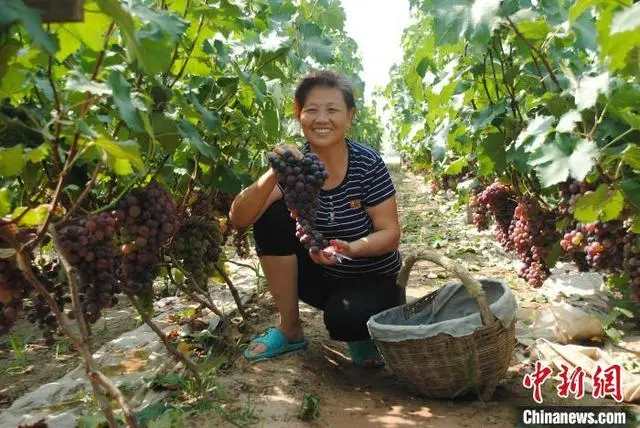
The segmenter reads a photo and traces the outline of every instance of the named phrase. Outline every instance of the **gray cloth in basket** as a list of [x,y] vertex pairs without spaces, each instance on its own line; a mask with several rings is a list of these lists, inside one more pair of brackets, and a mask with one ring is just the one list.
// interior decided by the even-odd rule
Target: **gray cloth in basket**
[[[476,329],[483,327],[477,303],[469,294],[461,283],[451,283],[443,286],[433,301],[413,317],[405,319],[402,305],[384,311],[370,317],[367,324],[372,339],[393,342],[398,342],[410,339],[422,339],[435,336],[440,333],[445,333],[455,337],[461,337],[473,334]],[[490,279],[479,279],[487,296],[491,312],[505,327],[510,325],[515,317],[517,307],[515,298],[508,285],[502,281]]]

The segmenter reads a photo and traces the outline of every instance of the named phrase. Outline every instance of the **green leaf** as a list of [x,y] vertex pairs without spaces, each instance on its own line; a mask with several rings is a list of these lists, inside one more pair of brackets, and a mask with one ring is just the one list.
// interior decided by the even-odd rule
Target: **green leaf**
[[69,70],[67,79],[65,84],[67,90],[79,92],[81,93],[88,92],[95,95],[111,95],[112,93],[111,89],[104,83],[90,81],[80,70],[74,69],[73,70]]
[[0,149],[0,177],[12,177],[20,174],[25,166],[25,160],[23,154],[23,146],[20,144],[8,149]]
[[172,410],[166,412],[160,417],[149,422],[147,426],[149,428],[184,428],[184,422],[182,414],[177,410]]
[[580,111],[594,107],[597,101],[599,93],[608,94],[609,90],[610,79],[608,71],[601,74],[596,76],[588,76],[584,77],[572,88],[575,99],[575,103],[579,111]]
[[[598,153],[598,149],[595,143],[590,140],[581,139],[576,142],[558,137],[560,138],[560,144],[554,142],[543,145],[541,149],[541,156],[530,160],[529,164],[535,168],[539,175],[540,180],[544,187],[548,187],[566,180],[570,176],[578,180],[583,180],[595,163],[594,159]],[[556,134],[559,136],[568,134]]]
[[556,127],[556,131],[563,133],[568,133],[572,132],[575,128],[578,122],[582,121],[582,118],[579,112],[575,110],[571,110],[563,115],[560,119],[559,123]]
[[543,19],[540,19],[535,21],[528,21],[522,22],[517,25],[518,30],[528,39],[538,40],[547,38],[548,33],[552,31],[552,27]]
[[121,117],[132,130],[136,132],[144,132],[144,126],[140,118],[138,110],[134,106],[131,100],[131,86],[129,83],[119,71],[113,70],[109,75],[108,81],[113,93],[114,102],[119,110]]
[[617,12],[613,18],[610,35],[613,35],[618,33],[633,32],[637,30],[640,25],[640,4],[638,3],[629,8],[626,8],[621,11]]
[[267,134],[270,138],[275,139],[279,133],[280,127],[280,122],[277,109],[273,102],[269,102],[263,111],[264,119],[264,123]]
[[506,167],[506,155],[505,138],[503,134],[495,133],[491,133],[481,140],[479,144],[479,160],[481,167],[480,173],[483,175],[489,175],[494,172],[501,173]]
[[602,205],[606,202],[608,195],[608,186],[605,184],[601,184],[595,191],[586,193],[577,200],[574,215],[575,219],[582,222],[589,223],[597,221],[600,215]]
[[21,47],[17,41],[11,40],[7,40],[4,44],[0,46],[0,82],[2,82],[3,77],[6,73],[9,68],[12,58],[17,54]]
[[[120,160],[119,168],[123,168],[121,162],[126,161],[134,165],[139,170],[144,170],[144,164],[140,156],[138,143],[134,141],[113,141],[105,137],[101,137],[94,141],[93,143],[105,151],[109,156],[113,156],[116,160]],[[115,165],[115,162],[111,165]]]
[[600,220],[604,222],[610,221],[618,218],[624,207],[624,198],[621,190],[610,190],[606,184],[601,184],[594,192],[586,194],[579,198],[576,204],[576,209],[574,215],[575,219],[581,222],[588,223]]
[[11,212],[11,202],[9,190],[8,188],[4,188],[0,189],[0,217],[2,217]]
[[453,175],[453,176],[457,175],[461,173],[464,167],[468,165],[468,160],[466,157],[462,157],[448,165],[446,169],[443,171],[442,175]]
[[621,182],[621,187],[627,200],[633,205],[636,211],[640,211],[640,180],[636,179],[628,179]]
[[142,0],[134,0],[128,3],[129,11],[137,17],[143,22],[150,22],[156,26],[160,30],[164,32],[174,39],[174,40],[180,37],[187,29],[189,23],[185,21],[175,14],[161,9],[153,9],[145,5]]
[[87,415],[81,416],[78,420],[77,428],[107,428],[109,425],[106,419],[103,415]]
[[36,148],[32,149],[28,149],[24,154],[25,161],[33,163],[37,163],[41,162],[47,158],[49,151],[48,144],[45,143]]
[[31,36],[36,44],[42,47],[49,54],[54,55],[58,49],[58,43],[53,35],[45,31],[42,27],[42,20],[39,13],[33,9],[27,7],[22,0],[3,0],[2,13],[0,16],[0,26],[8,25],[15,21],[20,21]]
[[152,126],[156,139],[169,154],[173,153],[178,148],[180,141],[180,134],[178,131],[178,127],[175,120],[165,116],[161,113],[153,113],[151,120]]
[[640,214],[636,214],[636,215],[632,217],[630,231],[637,234],[640,234]]
[[[537,116],[528,124],[527,128],[518,135],[515,143],[515,147],[518,148],[524,144],[528,143],[525,147],[526,151],[531,152],[536,150],[545,142],[547,135],[551,129],[554,121],[555,120],[553,116]],[[528,144],[529,138],[533,138],[532,142]]]
[[[38,226],[44,223],[45,220],[48,213],[49,205],[41,205],[37,207],[29,210],[21,219],[18,224],[22,226]],[[28,209],[27,207],[17,207],[13,212],[11,216],[13,220],[14,219],[18,218],[24,211]]]
[[220,130],[220,119],[218,114],[207,109],[201,105],[197,98],[193,95],[188,98],[199,113],[200,113],[205,124],[209,132],[216,132]]
[[491,104],[486,107],[482,110],[473,112],[471,116],[471,129],[475,131],[481,130],[485,128],[490,124],[497,118],[503,116],[507,113],[507,104],[506,100],[503,100],[497,104]]
[[220,156],[219,150],[216,146],[210,145],[204,141],[196,128],[190,123],[182,119],[177,127],[181,135],[201,154],[210,159],[215,160]]
[[52,25],[52,29],[58,38],[60,45],[60,49],[56,55],[56,59],[62,61],[79,49],[81,45],[85,45],[95,52],[99,52],[103,47],[105,35],[112,21],[109,17],[99,11],[95,4],[85,3],[84,8],[85,8],[84,21],[80,23],[68,23]]
[[589,9],[597,5],[598,4],[603,2],[603,0],[578,0],[569,8],[569,18],[572,22],[576,20],[585,12]]
[[629,143],[625,149],[622,153],[622,158],[625,163],[635,169],[640,171],[640,148],[637,144]]
[[237,193],[241,190],[242,186],[242,182],[232,169],[227,166],[223,165],[219,165],[213,172],[213,181],[212,185],[224,192],[233,193]]

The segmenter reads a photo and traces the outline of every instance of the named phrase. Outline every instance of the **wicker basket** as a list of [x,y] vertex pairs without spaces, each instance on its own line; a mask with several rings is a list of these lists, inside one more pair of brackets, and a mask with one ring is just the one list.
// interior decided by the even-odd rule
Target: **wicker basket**
[[[394,342],[373,338],[390,369],[409,389],[425,397],[438,398],[454,398],[474,391],[481,400],[489,400],[500,380],[508,368],[515,346],[515,320],[506,328],[491,315],[486,296],[481,284],[460,264],[432,251],[425,250],[409,255],[406,259],[398,279],[398,285],[405,289],[411,269],[417,260],[427,260],[435,263],[456,274],[461,280],[468,292],[477,302],[484,327],[467,336],[457,337],[441,333],[432,337]],[[437,295],[438,290],[417,300],[402,306],[402,316],[407,320],[427,307]]]

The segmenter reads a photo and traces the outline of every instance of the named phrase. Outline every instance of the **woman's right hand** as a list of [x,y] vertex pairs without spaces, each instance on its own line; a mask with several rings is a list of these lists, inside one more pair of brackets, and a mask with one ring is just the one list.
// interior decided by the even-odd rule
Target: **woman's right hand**
[[286,144],[281,145],[277,146],[272,151],[280,156],[283,156],[285,151],[287,150],[291,151],[295,158],[299,159],[303,159],[304,157],[297,147]]

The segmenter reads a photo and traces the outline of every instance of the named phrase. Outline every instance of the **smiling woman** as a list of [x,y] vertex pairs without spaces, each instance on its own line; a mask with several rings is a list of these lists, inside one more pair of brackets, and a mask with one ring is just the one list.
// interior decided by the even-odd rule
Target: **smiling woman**
[[[307,142],[301,151],[289,146],[277,147],[274,151],[280,154],[289,149],[297,158],[310,151],[319,157],[329,175],[320,191],[314,228],[332,243],[333,248],[315,252],[306,250],[296,237],[296,222],[290,217],[283,199],[283,189],[277,185],[275,172],[270,168],[259,180],[235,198],[229,217],[238,227],[253,224],[257,253],[280,315],[280,324],[252,342],[244,354],[250,360],[264,359],[307,346],[299,318],[298,299],[324,311],[324,321],[332,339],[347,341],[355,364],[379,366],[382,360],[369,335],[366,324],[370,316],[400,303],[402,298],[395,281],[401,264],[398,249],[400,231],[394,187],[387,169],[379,154],[364,145],[348,140],[345,136],[356,113],[352,88],[338,75],[329,71],[316,71],[304,77],[296,89],[294,111]],[[339,262],[330,250],[337,250],[349,258]]]

